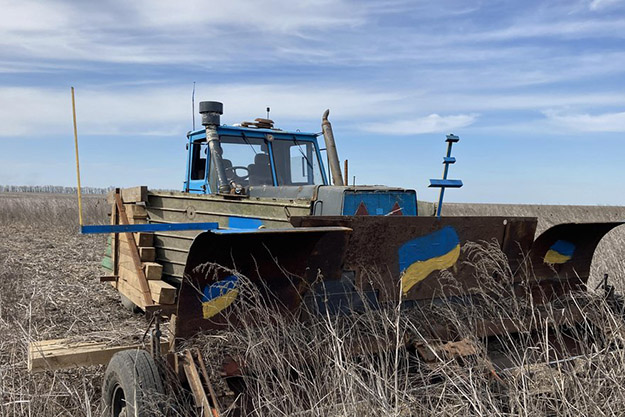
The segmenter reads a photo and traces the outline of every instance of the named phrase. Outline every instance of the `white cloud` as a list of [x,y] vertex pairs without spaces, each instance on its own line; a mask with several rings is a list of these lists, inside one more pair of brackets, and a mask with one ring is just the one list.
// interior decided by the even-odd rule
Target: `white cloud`
[[397,135],[410,135],[430,133],[449,133],[453,130],[471,125],[476,120],[477,116],[475,115],[461,114],[457,115],[441,116],[437,114],[431,114],[424,117],[413,119],[393,121],[386,123],[371,123],[363,125],[363,129],[370,132]]
[[[271,117],[275,119],[279,127],[319,130],[321,113],[329,107],[335,120],[348,120],[382,114],[389,115],[402,110],[401,96],[391,93],[341,88],[326,88],[322,86],[285,84],[279,85],[234,84],[218,85],[197,84],[196,103],[203,100],[214,100],[224,102],[225,113],[221,121],[232,124],[262,116],[268,104],[272,109]],[[80,134],[121,135],[149,134],[154,135],[182,135],[189,129],[191,124],[190,101],[190,86],[161,87],[147,86],[118,89],[77,89],[77,116]],[[71,106],[69,90],[29,88],[0,88],[0,137],[26,136],[43,132],[54,134],[71,132]]]
[[346,25],[350,26],[362,24],[362,9],[350,7],[345,1],[332,1],[328,0],[310,1],[275,0],[270,2],[261,2],[254,0],[242,0],[227,2],[206,2],[194,0],[180,0],[175,2],[167,1],[140,0],[132,2],[124,2],[123,4],[130,6],[138,17],[139,23],[152,27],[163,28],[180,27],[187,30],[194,25],[199,25],[196,35],[201,43],[203,28],[203,24],[222,26],[234,26],[258,29],[263,32],[272,32],[289,33],[309,28],[321,28]]
[[609,7],[619,3],[622,3],[622,0],[594,0],[589,4],[589,9],[595,11],[602,10]]
[[625,132],[625,112],[607,113],[595,115],[585,114],[569,114],[553,110],[549,110],[544,112],[549,121],[570,131],[593,132]]
[[364,24],[366,8],[354,8],[344,1],[300,1],[280,0],[269,2],[242,0],[230,2],[205,2],[197,0],[166,1],[142,0],[130,2],[118,0],[80,3],[58,0],[49,2],[0,0],[0,58],[15,57],[70,61],[83,60],[96,62],[133,63],[171,63],[176,61],[189,63],[224,62],[236,55],[249,54],[268,57],[268,52],[280,45],[287,47],[300,38],[336,27],[346,29]]
[[[326,108],[331,109],[331,119],[351,129],[400,135],[450,131],[474,124],[479,119],[475,113],[533,111],[549,108],[591,109],[595,107],[625,107],[625,96],[619,93],[573,94],[535,94],[425,93],[417,91],[403,91],[395,89],[378,89],[319,83],[249,84],[217,84],[197,83],[196,103],[203,100],[215,100],[224,102],[225,113],[221,121],[232,124],[264,115],[266,105],[272,108],[271,116],[280,128],[319,131],[320,116]],[[94,135],[180,135],[190,129],[191,119],[190,98],[192,85],[165,86],[147,83],[110,84],[95,88],[77,87],[77,106],[79,133]],[[69,88],[0,87],[0,137],[16,137],[37,134],[44,130],[48,134],[71,134],[71,108]],[[610,130],[605,126],[613,126],[622,114],[594,116],[547,112],[548,117],[555,122],[572,116],[576,121],[586,116],[584,131]],[[591,120],[599,120],[591,130]],[[196,112],[196,126],[199,126],[199,117]],[[378,123],[371,120],[385,120]],[[511,124],[520,122],[516,119]]]

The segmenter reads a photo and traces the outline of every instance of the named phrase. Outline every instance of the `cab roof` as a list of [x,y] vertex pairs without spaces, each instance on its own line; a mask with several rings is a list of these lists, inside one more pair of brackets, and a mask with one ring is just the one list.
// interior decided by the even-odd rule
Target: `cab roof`
[[[288,131],[276,129],[255,128],[238,126],[221,125],[217,128],[218,134],[231,134],[238,135],[242,133],[249,134],[250,136],[254,136],[270,134],[279,139],[281,136],[285,136],[291,140],[293,136],[302,137],[307,137],[311,139],[315,139],[320,135],[317,133],[295,131]],[[206,132],[205,129],[200,129],[188,132],[186,137],[205,137]]]

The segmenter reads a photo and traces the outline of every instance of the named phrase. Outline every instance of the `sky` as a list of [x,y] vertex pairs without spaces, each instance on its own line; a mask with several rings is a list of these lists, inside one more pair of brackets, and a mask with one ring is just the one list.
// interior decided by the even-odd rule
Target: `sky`
[[447,202],[625,205],[625,0],[516,1],[282,0],[260,2],[253,0],[208,1],[104,0],[85,3],[67,0],[0,0],[0,185],[75,185],[75,174],[70,87],[75,86],[82,185],[95,187],[147,185],[152,188],[181,189],[184,178],[186,133],[193,128],[191,98],[194,81],[196,101],[213,100],[224,102],[223,123],[230,124],[265,116],[265,107],[271,107],[271,117],[281,129],[319,132],[322,112],[328,107],[341,159],[349,159],[350,182],[399,186],[416,189],[420,199],[435,201],[438,191],[428,188],[429,178],[441,178],[446,134],[453,133],[461,138],[452,151],[458,162],[450,168],[450,178],[462,179],[465,187],[445,192]]

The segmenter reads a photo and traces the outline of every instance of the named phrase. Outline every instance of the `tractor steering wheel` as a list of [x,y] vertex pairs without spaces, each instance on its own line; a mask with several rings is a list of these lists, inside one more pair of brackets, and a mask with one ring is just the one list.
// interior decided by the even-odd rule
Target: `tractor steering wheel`
[[[233,176],[235,177],[234,179],[242,180],[244,181],[248,179],[249,177],[249,170],[247,167],[243,166],[233,166],[227,169],[227,170],[232,172]],[[242,176],[238,175],[237,170],[239,170],[240,169],[245,170],[246,173]]]

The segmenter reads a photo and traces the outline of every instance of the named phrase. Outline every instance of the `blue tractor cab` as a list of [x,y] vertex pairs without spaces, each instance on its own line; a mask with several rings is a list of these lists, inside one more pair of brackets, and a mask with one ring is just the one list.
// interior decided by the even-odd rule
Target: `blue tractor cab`
[[332,184],[326,172],[317,139],[320,134],[286,131],[274,128],[272,120],[259,118],[254,122],[243,122],[239,125],[230,126],[221,124],[220,117],[223,112],[223,105],[219,102],[200,102],[200,111],[205,129],[188,132],[186,177],[183,188],[184,192],[231,199],[231,197],[308,201],[310,205],[310,215],[319,216],[342,215],[393,215],[416,216],[418,211],[415,191],[395,187],[375,186],[347,186],[342,176],[337,152],[330,123],[327,119],[328,111],[323,116],[322,127],[329,170],[332,175]]
[[[229,184],[235,185],[231,188],[242,194],[247,194],[250,186],[291,186],[328,185],[328,181],[322,160],[316,133],[290,132],[273,129],[263,129],[247,127],[221,125],[215,129],[219,139],[217,150]],[[213,194],[219,192],[219,179],[215,158],[211,153],[207,139],[206,130],[202,129],[188,133],[188,152],[186,177],[183,191],[198,194]]]

